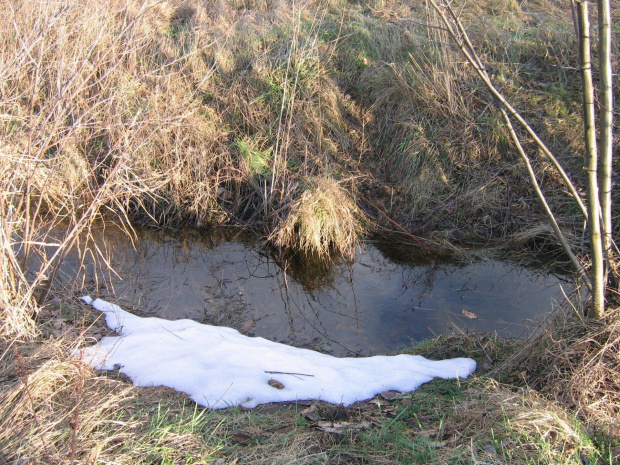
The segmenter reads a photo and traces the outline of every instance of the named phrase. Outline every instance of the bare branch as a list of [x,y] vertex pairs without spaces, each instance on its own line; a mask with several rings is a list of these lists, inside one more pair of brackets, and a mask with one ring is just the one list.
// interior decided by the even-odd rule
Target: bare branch
[[453,27],[450,20],[434,0],[429,0],[433,7],[440,16],[452,38],[488,88],[501,105],[521,124],[544,154],[551,162],[560,175],[571,194],[579,206],[585,218],[587,218],[588,212],[579,194],[566,173],[556,158],[546,146],[537,134],[513,106],[512,106],[495,86],[472,45],[464,28],[458,18],[449,4],[445,3],[443,5],[451,16],[458,29],[458,34]]

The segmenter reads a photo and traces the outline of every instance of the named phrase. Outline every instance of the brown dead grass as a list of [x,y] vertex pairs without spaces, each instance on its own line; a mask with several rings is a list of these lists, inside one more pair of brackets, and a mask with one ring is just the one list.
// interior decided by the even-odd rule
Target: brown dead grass
[[620,413],[620,392],[617,388],[620,384],[620,309],[610,310],[601,321],[594,321],[582,317],[576,312],[568,316],[558,316],[543,333],[530,344],[524,354],[516,359],[513,366],[523,372],[523,380],[530,386],[579,415],[591,431],[599,431],[610,437],[620,439],[620,430],[617,420]]
[[75,463],[93,464],[111,462],[122,464],[144,464],[159,460],[168,460],[174,463],[183,463],[189,456],[194,461],[207,460],[216,453],[216,448],[206,446],[201,430],[192,431],[191,426],[178,425],[167,423],[165,428],[156,428],[157,408],[164,410],[167,420],[182,411],[186,397],[165,388],[149,388],[138,390],[125,381],[96,373],[70,354],[78,341],[62,338],[34,344],[14,343],[11,349],[4,343],[0,376],[3,381],[0,391],[0,432],[1,458],[10,463],[42,463],[50,464]]
[[469,386],[465,393],[465,400],[456,403],[453,414],[448,415],[444,424],[443,439],[454,446],[443,450],[441,454],[446,460],[460,454],[461,460],[494,464],[547,463],[581,463],[581,458],[595,452],[595,448],[586,441],[578,423],[571,414],[535,391],[527,388],[514,389],[514,386],[500,384],[492,380],[480,380]]
[[[71,360],[67,353],[66,341],[60,340],[34,346],[15,345],[14,352],[3,352],[4,358],[12,361],[3,366],[2,376],[6,381],[0,394],[2,405],[0,416],[0,440],[6,453],[5,460],[30,457],[34,460],[44,460],[49,463],[67,463],[71,458],[75,459],[93,454],[100,456],[103,444],[112,444],[132,427],[128,424],[118,423],[117,434],[98,444],[96,432],[112,421],[124,399],[128,397],[133,389],[122,383],[100,379],[89,369],[76,360]],[[33,353],[26,355],[30,349]]]
[[283,224],[276,231],[274,241],[276,245],[283,247],[293,247],[303,251],[308,254],[324,258],[328,258],[331,251],[344,255],[353,256],[361,230],[361,221],[363,215],[349,195],[334,179],[322,179],[306,190],[300,199],[293,204],[283,220]]

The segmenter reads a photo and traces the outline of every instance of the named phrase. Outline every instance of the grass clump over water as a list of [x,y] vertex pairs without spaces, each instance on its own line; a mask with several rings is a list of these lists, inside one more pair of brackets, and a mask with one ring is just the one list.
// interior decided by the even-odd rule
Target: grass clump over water
[[341,255],[353,256],[361,230],[359,218],[363,215],[347,192],[335,181],[331,179],[323,179],[316,182],[311,188],[307,188],[301,198],[292,205],[283,220],[283,224],[278,228],[276,233],[275,244],[283,247],[290,247],[321,258],[328,258],[331,252],[335,252]]

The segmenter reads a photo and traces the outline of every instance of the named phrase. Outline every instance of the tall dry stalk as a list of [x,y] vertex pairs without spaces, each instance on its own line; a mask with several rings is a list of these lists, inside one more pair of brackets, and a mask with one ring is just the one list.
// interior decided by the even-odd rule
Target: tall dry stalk
[[599,132],[600,136],[599,177],[600,200],[602,211],[602,223],[604,247],[607,262],[606,273],[609,273],[609,261],[613,255],[612,244],[612,173],[613,151],[613,111],[614,107],[613,94],[611,43],[611,0],[598,0],[598,16],[599,38],[598,47],[600,68],[599,73]]
[[591,313],[597,320],[603,316],[605,303],[605,279],[603,255],[603,239],[601,235],[601,214],[599,192],[598,163],[598,153],[596,135],[594,89],[592,75],[589,13],[588,12],[588,1],[579,1],[577,11],[579,30],[579,52],[583,86],[584,132],[586,151],[585,157],[586,159],[588,210],[588,228],[590,240],[590,248],[592,259],[591,274],[593,303]]

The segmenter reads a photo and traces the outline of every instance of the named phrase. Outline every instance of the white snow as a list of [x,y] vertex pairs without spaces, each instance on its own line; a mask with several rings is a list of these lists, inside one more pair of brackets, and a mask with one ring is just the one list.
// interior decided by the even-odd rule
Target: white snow
[[[252,407],[264,403],[315,399],[345,405],[368,399],[381,392],[390,390],[408,392],[435,378],[466,378],[476,369],[476,362],[468,357],[433,362],[421,356],[403,355],[360,358],[338,358],[306,349],[297,348],[255,337],[244,336],[234,329],[201,324],[191,320],[170,321],[158,318],[140,318],[109,302],[85,296],[81,300],[105,313],[107,325],[117,333],[120,337],[104,337],[97,344],[80,350],[84,362],[98,369],[120,370],[131,378],[135,386],[165,386],[187,393],[196,403],[216,409],[232,406]],[[272,379],[285,387],[280,390],[267,383]]]

